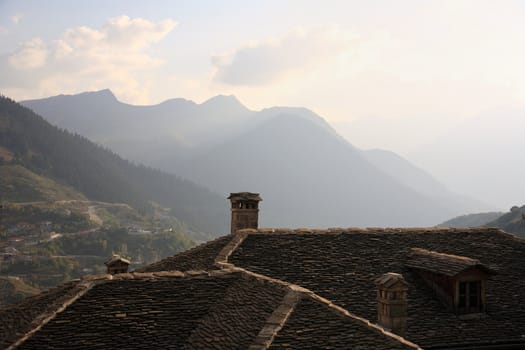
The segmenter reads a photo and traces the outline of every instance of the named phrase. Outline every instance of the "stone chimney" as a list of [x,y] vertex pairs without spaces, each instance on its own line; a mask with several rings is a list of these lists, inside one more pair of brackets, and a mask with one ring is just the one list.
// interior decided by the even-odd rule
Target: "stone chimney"
[[378,324],[381,326],[390,330],[394,333],[404,337],[406,333],[407,307],[407,297],[408,285],[402,275],[397,273],[389,272],[376,279],[375,281],[377,288]]
[[231,193],[229,197],[231,204],[231,234],[235,233],[237,230],[249,228],[256,229],[258,228],[258,211],[259,213],[258,204],[262,199],[258,193],[242,192],[237,193]]
[[106,260],[105,264],[107,267],[107,272],[108,274],[112,274],[127,273],[130,262],[130,260],[124,258],[117,254],[113,254],[111,258],[107,261]]

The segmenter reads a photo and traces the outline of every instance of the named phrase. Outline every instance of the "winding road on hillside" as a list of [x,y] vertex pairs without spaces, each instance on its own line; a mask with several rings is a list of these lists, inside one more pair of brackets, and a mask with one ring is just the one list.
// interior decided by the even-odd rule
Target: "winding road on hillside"
[[87,213],[91,221],[97,225],[102,226],[104,221],[99,217],[95,210],[99,207],[124,207],[128,209],[132,210],[132,207],[125,203],[113,203],[97,201],[81,200],[59,200],[53,202],[45,201],[23,202],[16,203],[17,205],[26,206],[31,205],[48,204],[50,203],[63,205],[64,204],[70,204],[75,203],[88,204]]

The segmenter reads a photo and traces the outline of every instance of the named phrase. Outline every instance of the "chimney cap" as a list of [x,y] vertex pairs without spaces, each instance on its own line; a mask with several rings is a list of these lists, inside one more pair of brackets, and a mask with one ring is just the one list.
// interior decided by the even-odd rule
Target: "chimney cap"
[[379,286],[383,286],[387,288],[392,287],[397,285],[401,285],[407,287],[408,285],[404,278],[402,274],[391,272],[389,272],[384,274],[375,280],[375,283]]
[[128,265],[130,264],[130,260],[122,257],[121,256],[117,254],[113,254],[111,258],[104,263],[107,267],[108,266],[112,265],[118,262],[120,262],[124,263]]
[[261,198],[259,193],[245,192],[239,192],[235,193],[230,193],[230,195],[227,199],[234,200],[245,200],[258,201],[262,201],[262,198]]

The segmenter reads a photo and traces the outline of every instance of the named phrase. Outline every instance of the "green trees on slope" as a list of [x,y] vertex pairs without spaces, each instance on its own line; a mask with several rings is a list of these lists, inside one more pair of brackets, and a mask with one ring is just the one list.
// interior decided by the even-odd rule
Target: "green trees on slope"
[[127,161],[110,151],[94,143],[83,137],[58,128],[50,124],[30,110],[5,97],[0,97],[0,146],[12,152],[15,158],[9,162],[24,166],[38,174],[49,177],[58,182],[71,186],[92,200],[127,203],[144,213],[151,210],[150,200],[172,208],[173,214],[197,229],[218,235],[227,231],[227,203],[222,197],[179,177]]

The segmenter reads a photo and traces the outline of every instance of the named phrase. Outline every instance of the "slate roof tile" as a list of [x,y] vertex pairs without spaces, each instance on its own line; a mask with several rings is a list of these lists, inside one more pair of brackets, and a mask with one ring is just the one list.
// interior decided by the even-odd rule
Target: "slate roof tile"
[[476,267],[488,273],[490,269],[482,264],[479,260],[467,257],[431,251],[420,248],[411,248],[407,256],[406,266],[411,268],[428,271],[434,273],[452,277],[455,276],[464,271]]
[[[525,261],[525,241],[495,229],[486,228],[472,229],[415,229],[336,229],[306,233],[291,230],[265,231],[261,233],[250,233],[230,256],[228,262],[242,268],[305,287],[352,312],[373,322],[377,319],[376,285],[373,280],[387,272],[401,273],[408,284],[408,314],[406,339],[426,348],[437,348],[459,343],[521,342],[525,345]],[[487,317],[474,320],[462,320],[448,310],[433,293],[431,288],[406,265],[413,247],[476,259],[497,273],[488,277],[487,294]]]
[[[183,278],[176,275],[169,277],[143,277],[139,274],[131,274],[126,278],[99,280],[83,295],[57,315],[20,345],[17,349],[84,349],[121,348],[146,349],[154,345],[158,348],[169,349],[197,349],[210,348],[225,349],[246,348],[262,326],[268,316],[279,303],[285,292],[282,287],[258,283],[255,278],[248,278],[239,272],[216,274],[203,273],[199,274],[185,274]],[[209,339],[213,339],[213,346],[209,345]]]
[[351,348],[360,349],[375,349],[379,350],[396,349],[410,349],[411,347],[392,338],[381,336],[376,329],[367,328],[359,321],[335,312],[320,302],[309,298],[303,298],[296,307],[284,326],[274,339],[269,349],[273,350],[294,348],[295,349],[347,349]]
[[232,236],[224,236],[205,243],[186,251],[171,257],[166,258],[143,268],[137,269],[138,272],[155,272],[175,270],[183,271],[192,270],[207,270],[218,269],[215,265],[215,259],[221,250],[232,238]]
[[8,344],[12,343],[22,335],[31,329],[35,326],[34,321],[41,314],[50,312],[58,307],[62,300],[70,298],[74,294],[78,292],[77,282],[69,282],[67,283],[34,296],[25,299],[19,303],[0,310],[0,349],[6,348]]
[[[235,235],[226,236],[146,267],[139,272],[91,277],[60,287],[50,294],[43,294],[2,312],[1,317],[9,320],[9,325],[0,325],[1,345],[10,344],[29,332],[19,349],[114,348],[150,349],[153,343],[159,348],[196,349],[242,349],[259,350],[271,345],[270,349],[347,348],[368,348],[381,349],[418,348],[413,343],[432,349],[471,344],[525,344],[525,280],[525,241],[495,229],[333,229],[326,230],[297,230],[281,229],[245,230]],[[420,267],[437,257],[446,259],[437,268],[451,273],[468,265],[480,263],[497,273],[489,275],[487,293],[487,316],[479,319],[463,320],[447,310],[424,281],[409,266],[416,261]],[[386,272],[401,273],[408,285],[408,315],[406,341],[375,326],[377,309],[375,280]]]
[[[384,344],[391,344],[393,349],[416,348],[404,344],[390,334],[371,329],[366,323],[335,311],[319,298],[305,312],[302,308],[295,311],[297,300],[316,299],[312,292],[245,271],[231,269],[222,271],[183,273],[133,273],[99,276],[74,282],[69,295],[59,299],[63,304],[61,309],[46,310],[35,318],[43,322],[33,325],[32,330],[24,326],[4,342],[6,346],[19,339],[16,349],[106,349],[110,348],[149,349],[153,346],[164,349],[259,349],[260,340],[269,344],[281,328],[290,313],[298,322],[291,325],[291,329],[303,322],[305,317],[313,317],[312,321],[318,324],[325,335],[333,335],[331,344],[340,349],[346,348],[350,339],[381,349]],[[298,337],[287,348],[303,349],[308,347],[310,339]],[[347,322],[352,324],[352,336],[341,336],[341,341],[337,340],[339,331]],[[20,312],[28,312],[32,304],[48,301],[44,294],[41,299],[19,307]],[[291,337],[285,327],[283,337]],[[72,290],[84,292],[75,294]]]

